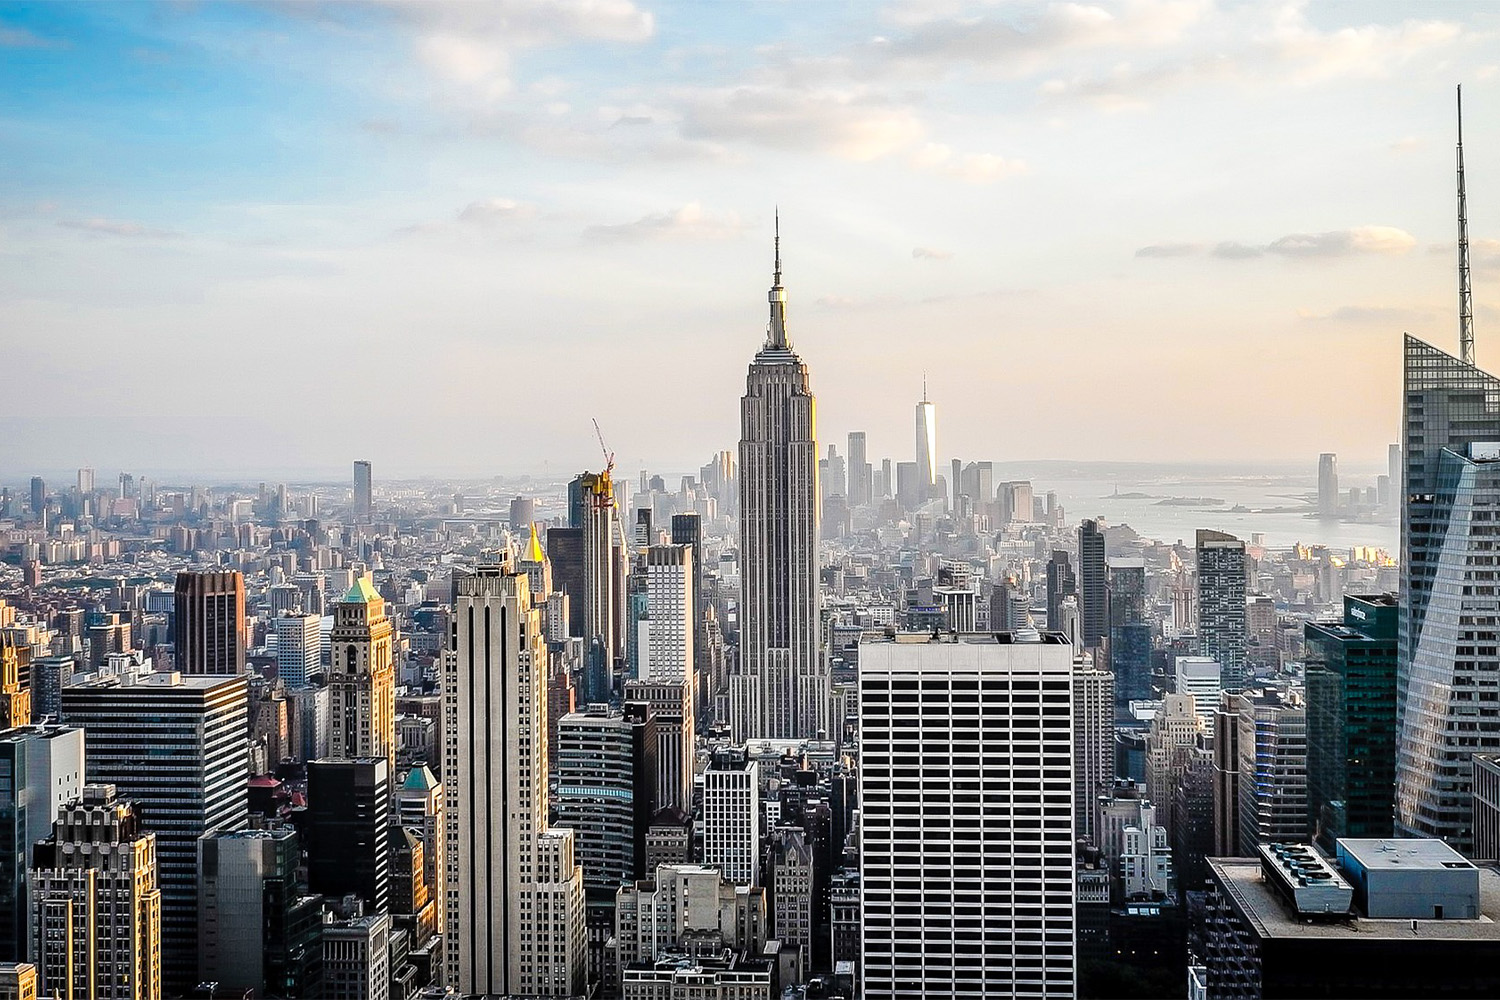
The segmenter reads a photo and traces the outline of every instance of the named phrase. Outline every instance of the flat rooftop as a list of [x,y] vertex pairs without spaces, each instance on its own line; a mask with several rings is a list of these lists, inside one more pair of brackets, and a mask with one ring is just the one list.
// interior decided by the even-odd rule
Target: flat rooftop
[[1436,839],[1416,838],[1391,839],[1387,838],[1363,839],[1340,838],[1338,842],[1347,853],[1367,869],[1373,871],[1389,870],[1393,871],[1470,869],[1476,866],[1444,842]]
[[1364,939],[1410,940],[1415,939],[1493,941],[1500,940],[1500,871],[1487,867],[1480,867],[1480,917],[1476,920],[1444,919],[1375,919],[1359,917],[1333,922],[1309,922],[1298,917],[1262,876],[1258,859],[1228,858],[1210,858],[1208,863],[1233,900],[1235,906],[1262,939],[1345,939],[1357,937]]

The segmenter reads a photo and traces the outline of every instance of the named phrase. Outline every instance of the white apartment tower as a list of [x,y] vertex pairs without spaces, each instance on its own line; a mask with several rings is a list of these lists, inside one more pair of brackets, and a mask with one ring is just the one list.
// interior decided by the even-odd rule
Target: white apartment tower
[[769,293],[770,317],[766,341],[751,363],[741,407],[742,432],[740,441],[741,659],[731,682],[731,725],[735,740],[811,737],[828,729],[831,682],[819,649],[818,498],[818,447],[816,437],[816,409],[807,367],[791,347],[786,330],[786,289],[782,286],[778,234],[774,283]]
[[951,634],[939,636],[907,635],[863,644],[860,651],[862,902],[861,972],[866,1000],[969,997],[1073,997],[1075,990],[1073,711],[1073,648],[1062,634]]
[[750,886],[759,885],[760,835],[759,764],[742,749],[715,752],[704,774],[703,811],[704,844],[703,864],[718,869],[726,880]]
[[322,647],[321,616],[313,614],[285,613],[271,620],[278,645],[276,649],[278,675],[287,687],[302,687],[308,684],[308,678],[320,668]]
[[1075,780],[1075,835],[1097,844],[1097,804],[1099,796],[1108,793],[1114,786],[1115,762],[1114,674],[1109,671],[1098,669],[1086,661],[1076,665],[1073,674],[1073,696]]
[[445,918],[448,982],[464,994],[570,995],[584,991],[585,923],[582,870],[574,861],[572,830],[548,828],[547,693],[548,662],[540,610],[532,606],[527,576],[504,565],[486,565],[456,580],[453,645],[445,657],[444,712],[448,887]]

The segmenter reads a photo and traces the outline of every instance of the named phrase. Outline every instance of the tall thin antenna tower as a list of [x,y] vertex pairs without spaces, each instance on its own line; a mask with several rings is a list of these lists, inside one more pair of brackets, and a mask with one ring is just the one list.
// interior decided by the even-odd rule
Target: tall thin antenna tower
[[1463,153],[1461,84],[1457,92],[1458,130],[1457,157],[1459,308],[1459,323],[1460,359],[1467,364],[1474,365],[1473,311],[1470,266],[1470,252],[1467,219],[1465,173]]

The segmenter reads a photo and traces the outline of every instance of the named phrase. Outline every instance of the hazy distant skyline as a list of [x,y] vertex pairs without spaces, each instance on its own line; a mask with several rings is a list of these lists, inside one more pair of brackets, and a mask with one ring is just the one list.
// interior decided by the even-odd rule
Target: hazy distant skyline
[[719,4],[506,0],[495,4],[0,5],[0,360],[6,372],[0,480],[49,469],[338,470],[369,457],[382,477],[554,471],[597,465],[596,416],[622,470],[695,470],[717,449],[735,447],[746,366],[764,336],[773,206],[780,203],[791,338],[811,370],[824,446],[866,429],[871,459],[912,460],[913,411],[926,369],[942,458],[1314,463],[1323,450],[1351,466],[1378,465],[1398,429],[1401,331],[1456,353],[1452,86],[1464,83],[1478,365],[1500,371],[1500,15],[1497,4],[1229,4],[1184,0],[1106,4]]

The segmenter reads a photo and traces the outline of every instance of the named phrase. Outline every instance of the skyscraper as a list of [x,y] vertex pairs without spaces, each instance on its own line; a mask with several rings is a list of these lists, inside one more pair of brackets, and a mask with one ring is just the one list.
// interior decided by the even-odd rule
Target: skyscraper
[[921,495],[919,500],[925,500],[937,480],[935,405],[927,399],[925,375],[923,381],[923,398],[915,407],[915,458]]
[[583,699],[587,702],[603,702],[609,700],[612,690],[612,677],[616,638],[615,629],[614,585],[616,578],[613,551],[614,497],[612,480],[607,474],[584,473],[575,479],[581,499],[581,517],[583,569],[581,597],[586,663]]
[[1439,837],[1463,851],[1471,840],[1471,754],[1500,751],[1500,735],[1472,722],[1500,664],[1493,639],[1500,607],[1487,566],[1493,558],[1486,520],[1492,519],[1491,505],[1500,502],[1500,452],[1486,443],[1500,440],[1500,380],[1409,336],[1405,339],[1404,408],[1405,479],[1402,530],[1402,585],[1397,664],[1399,731],[1396,773],[1397,834]]
[[1198,530],[1196,536],[1199,652],[1221,664],[1222,690],[1233,692],[1244,688],[1248,680],[1246,672],[1247,627],[1246,622],[1246,567],[1244,542],[1234,536],[1216,531]]
[[31,924],[27,906],[26,881],[32,845],[48,836],[61,808],[81,794],[84,771],[84,735],[82,729],[46,724],[0,732],[0,961],[17,962],[26,959]]
[[1100,647],[1108,632],[1108,603],[1106,552],[1103,527],[1097,520],[1083,520],[1079,530],[1079,561],[1077,573],[1081,623],[1081,646],[1090,649]]
[[703,808],[703,864],[719,869],[725,880],[752,886],[759,884],[760,842],[759,763],[742,750],[715,751],[704,773]]
[[1305,671],[1307,716],[1309,824],[1320,846],[1331,852],[1337,839],[1393,836],[1395,763],[1397,602],[1389,595],[1367,597],[1345,596],[1343,621],[1305,624]]
[[289,687],[300,687],[306,685],[309,678],[320,668],[322,648],[321,616],[312,614],[286,613],[272,619],[273,630],[277,640],[276,652],[278,676]]
[[302,876],[298,834],[293,828],[222,831],[199,840],[200,900],[200,979],[216,983],[226,995],[317,996],[322,979],[322,898],[310,894]]
[[851,508],[869,504],[873,497],[873,468],[868,460],[866,432],[855,431],[848,434],[848,501]]
[[866,1000],[1003,996],[1072,997],[1075,989],[1074,812],[1072,709],[1073,646],[1063,636],[1050,632],[1029,643],[1005,633],[865,642],[860,649],[861,762],[860,783],[863,907],[862,975]]
[[1099,796],[1110,793],[1115,781],[1115,737],[1114,676],[1110,671],[1079,665],[1074,666],[1073,679],[1075,837],[1088,839],[1098,846],[1097,803]]
[[1319,458],[1318,477],[1318,513],[1327,516],[1337,514],[1340,506],[1339,481],[1337,467],[1337,456],[1332,453],[1322,453]]
[[373,502],[372,469],[370,461],[355,461],[354,466],[354,490],[353,515],[357,522],[367,522],[373,519]]
[[[1062,603],[1065,597],[1077,594],[1077,583],[1068,552],[1064,550],[1053,550],[1046,568],[1047,626],[1050,631],[1062,631]],[[1070,641],[1076,641],[1078,637],[1070,636]]]
[[735,739],[808,737],[828,728],[830,679],[819,650],[818,506],[816,416],[807,367],[792,349],[786,330],[786,291],[782,285],[778,235],[773,288],[769,291],[770,317],[766,341],[750,365],[741,409],[742,431],[740,444],[741,654],[737,673],[731,678],[731,724]]
[[393,643],[394,628],[385,611],[385,603],[365,576],[359,576],[341,600],[334,605],[334,623],[331,635],[331,664],[329,687],[331,694],[331,722],[330,757],[342,759],[384,756],[394,769],[396,748]]
[[390,866],[389,836],[391,796],[389,763],[383,755],[353,759],[328,759],[308,762],[308,813],[305,821],[309,887],[315,892],[334,900],[353,893],[365,901],[366,913],[389,910]]
[[90,784],[59,813],[52,836],[36,845],[31,873],[32,947],[42,995],[77,997],[107,997],[113,1000],[159,1000],[163,996],[161,940],[163,896],[158,886],[157,835],[145,830],[135,803],[119,800],[113,784]]
[[122,797],[134,803],[154,834],[161,892],[161,957],[165,989],[187,991],[197,980],[197,841],[204,833],[244,827],[248,819],[247,680],[242,676],[182,676],[176,672],[141,675],[101,676],[62,689],[63,722],[86,730],[86,775],[91,782],[114,784]]
[[548,828],[546,685],[548,660],[539,611],[532,607],[527,576],[502,565],[486,565],[456,579],[454,642],[445,657],[444,717],[449,879],[446,915],[447,982],[463,993],[562,995],[582,992],[585,960],[585,918],[582,869],[574,861],[573,830]]
[[46,504],[46,483],[41,477],[32,477],[30,484],[30,506],[33,514],[39,516],[44,512]]
[[174,596],[174,644],[177,670],[186,675],[236,675],[245,673],[245,601],[243,576],[237,571],[220,572],[182,572],[177,575]]
[[1125,715],[1131,701],[1151,698],[1151,627],[1147,621],[1145,610],[1146,580],[1144,560],[1140,558],[1119,558],[1110,561],[1108,567],[1109,639],[1109,668],[1115,676],[1115,699],[1118,717]]
[[[29,725],[31,721],[31,689],[21,684],[20,671],[22,648],[16,637],[10,634],[0,634],[0,730]],[[28,659],[28,674],[30,670],[30,650],[28,646],[24,651]]]

